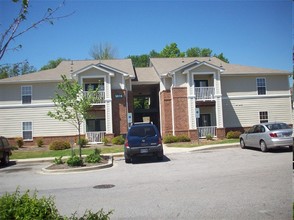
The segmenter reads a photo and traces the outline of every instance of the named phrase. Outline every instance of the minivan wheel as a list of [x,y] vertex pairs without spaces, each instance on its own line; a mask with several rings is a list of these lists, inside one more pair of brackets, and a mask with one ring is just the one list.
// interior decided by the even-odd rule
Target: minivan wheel
[[262,152],[267,152],[268,150],[266,143],[262,140],[261,142],[260,140],[260,147]]
[[4,153],[2,160],[3,161],[1,161],[3,165],[8,165],[9,163],[9,154],[8,153]]
[[125,163],[131,163],[132,159],[129,155],[128,157],[125,153]]
[[289,147],[289,151],[293,152],[291,151],[293,151],[293,146],[291,144]]

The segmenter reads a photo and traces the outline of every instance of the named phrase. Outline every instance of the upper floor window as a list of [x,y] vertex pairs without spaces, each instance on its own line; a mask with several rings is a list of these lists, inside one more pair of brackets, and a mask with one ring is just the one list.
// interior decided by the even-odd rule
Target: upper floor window
[[31,104],[32,96],[32,86],[22,86],[21,88],[22,104]]
[[194,86],[197,87],[208,87],[208,80],[194,80]]
[[265,95],[266,93],[266,82],[265,78],[256,78],[256,82],[258,95]]

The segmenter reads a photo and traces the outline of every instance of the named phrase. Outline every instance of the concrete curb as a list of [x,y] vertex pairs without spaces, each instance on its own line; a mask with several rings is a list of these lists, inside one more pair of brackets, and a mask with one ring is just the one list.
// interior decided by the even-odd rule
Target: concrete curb
[[113,166],[113,157],[111,156],[109,156],[108,163],[106,164],[99,165],[87,167],[80,167],[64,169],[48,169],[51,165],[48,166],[44,168],[42,168],[42,172],[47,173],[64,173],[73,172],[88,171],[100,169],[108,168]]

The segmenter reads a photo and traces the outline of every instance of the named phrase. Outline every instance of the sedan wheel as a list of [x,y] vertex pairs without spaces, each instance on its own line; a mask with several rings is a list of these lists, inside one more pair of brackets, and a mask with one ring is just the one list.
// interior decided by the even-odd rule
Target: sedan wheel
[[267,152],[268,150],[266,143],[263,141],[260,142],[260,147],[262,152]]
[[4,153],[2,161],[3,166],[4,165],[8,165],[9,163],[9,154],[8,153]]
[[240,146],[242,149],[246,148],[246,147],[245,143],[243,139],[240,139]]

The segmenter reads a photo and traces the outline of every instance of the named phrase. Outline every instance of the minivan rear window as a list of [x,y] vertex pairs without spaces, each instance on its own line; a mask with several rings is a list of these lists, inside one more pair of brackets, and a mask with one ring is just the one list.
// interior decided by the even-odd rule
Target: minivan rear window
[[287,129],[291,129],[287,124],[283,123],[278,123],[274,124],[270,124],[266,125],[267,128],[272,131],[275,130]]
[[156,136],[156,133],[153,127],[151,126],[142,127],[144,126],[140,127],[132,127],[129,132],[130,137],[131,136],[144,137],[149,137]]

